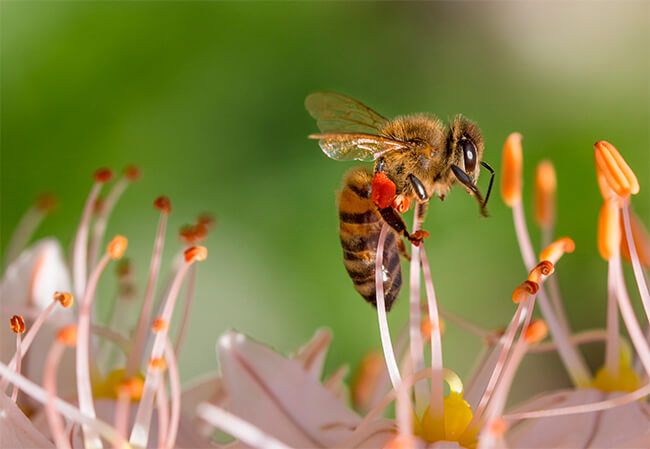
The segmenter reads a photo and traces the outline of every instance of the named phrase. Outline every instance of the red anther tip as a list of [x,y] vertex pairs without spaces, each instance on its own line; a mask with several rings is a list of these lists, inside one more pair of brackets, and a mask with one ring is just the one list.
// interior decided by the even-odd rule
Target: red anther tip
[[141,171],[139,167],[135,165],[131,164],[129,164],[124,168],[123,173],[124,177],[130,181],[133,182],[138,180],[141,176]]
[[539,288],[539,284],[530,280],[526,280],[515,289],[512,295],[512,301],[517,304],[519,303],[528,296],[536,294]]
[[101,183],[105,183],[109,182],[113,178],[113,174],[112,170],[105,168],[103,168],[96,171],[93,176],[96,181]]
[[152,326],[152,331],[157,332],[164,331],[168,329],[169,327],[169,323],[165,320],[161,318],[158,318],[153,321]]
[[128,241],[126,237],[118,235],[108,244],[108,252],[109,256],[113,259],[117,259],[121,258],[126,249],[128,245]]
[[53,296],[54,300],[59,302],[62,306],[66,308],[71,306],[74,302],[74,298],[72,294],[65,292],[55,292]]
[[69,346],[73,346],[76,345],[77,337],[77,325],[71,325],[63,328],[59,331],[57,337],[57,341],[62,344]]
[[160,357],[161,358],[156,358],[150,359],[149,364],[152,369],[159,370],[163,371],[166,367],[166,362],[164,358]]
[[202,246],[195,246],[186,250],[184,254],[185,256],[185,261],[188,263],[196,262],[200,262],[206,259],[208,252],[206,247]]
[[15,315],[10,318],[10,327],[13,332],[17,334],[21,334],[25,332],[25,325],[23,317],[19,315]]
[[396,186],[386,175],[383,171],[379,171],[372,179],[372,189],[371,198],[374,203],[381,209],[389,207],[395,197],[396,191]]
[[168,197],[164,196],[160,196],[154,200],[154,207],[159,210],[167,214],[171,213],[171,203]]
[[36,201],[36,207],[41,211],[45,213],[50,213],[57,209],[58,205],[58,199],[54,194],[50,193],[44,193],[39,195]]

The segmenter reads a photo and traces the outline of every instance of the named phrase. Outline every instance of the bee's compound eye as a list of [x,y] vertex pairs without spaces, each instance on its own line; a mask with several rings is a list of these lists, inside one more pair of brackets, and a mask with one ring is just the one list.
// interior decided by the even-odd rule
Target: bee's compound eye
[[476,169],[477,159],[476,149],[474,145],[471,141],[467,140],[463,140],[461,143],[463,148],[465,168],[465,171],[468,173],[472,172]]

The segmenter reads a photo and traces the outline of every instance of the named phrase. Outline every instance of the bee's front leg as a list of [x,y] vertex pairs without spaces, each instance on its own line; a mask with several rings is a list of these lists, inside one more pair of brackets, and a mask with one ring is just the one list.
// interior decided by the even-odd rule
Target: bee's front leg
[[398,233],[407,238],[410,242],[416,246],[418,246],[423,239],[428,237],[429,235],[428,231],[419,230],[410,235],[402,218],[392,206],[379,209],[380,214],[386,223]]

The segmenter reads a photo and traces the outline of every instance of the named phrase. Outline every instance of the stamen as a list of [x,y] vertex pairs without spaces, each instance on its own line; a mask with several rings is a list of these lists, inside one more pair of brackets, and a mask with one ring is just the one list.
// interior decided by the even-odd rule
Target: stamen
[[605,350],[605,369],[613,380],[618,378],[620,362],[619,361],[619,321],[616,297],[616,278],[615,265],[611,259],[619,252],[615,249],[608,259],[608,273],[607,296],[607,334]]
[[376,291],[376,305],[378,316],[378,322],[383,350],[387,368],[393,389],[397,389],[401,383],[401,379],[392,345],[389,329],[386,316],[385,302],[383,280],[383,256],[386,237],[389,230],[388,224],[384,223],[381,230],[378,242],[376,257],[375,275]]
[[[16,364],[16,373],[20,373],[21,369],[21,364],[22,356],[21,351],[22,339],[22,335],[25,331],[25,324],[22,316],[14,315],[10,320],[10,326],[12,330],[16,335],[16,350],[15,357],[17,361]],[[18,387],[14,385],[11,397],[11,400],[15,403],[17,398],[18,392]]]
[[[125,439],[128,427],[130,412],[131,400],[134,398],[132,389],[129,380],[127,380],[122,382],[118,388],[117,401],[114,416],[114,424],[116,431],[120,438]],[[112,449],[121,449],[118,444],[114,444]]]
[[[632,239],[637,252],[637,254],[642,265],[647,268],[650,268],[650,239],[644,225],[636,214],[630,210],[630,220]],[[631,263],[631,258],[626,234],[623,232],[621,243],[621,254],[626,261]],[[623,218],[621,214],[620,221],[620,226],[624,228]]]
[[513,133],[508,136],[503,148],[502,165],[501,190],[502,196],[506,204],[511,207],[518,203],[521,203],[522,177],[522,159],[521,134],[517,133]]
[[600,212],[598,224],[598,249],[602,258],[607,261],[619,250],[621,242],[620,222],[619,218],[620,200],[615,197],[611,197],[604,202]]
[[512,295],[512,300],[516,305],[524,301],[531,295],[535,295],[539,288],[539,284],[530,280],[526,280],[515,289]]
[[[139,405],[130,438],[131,445],[146,447],[151,419],[154,396],[160,379],[159,362],[162,358],[165,340],[168,333],[167,329],[157,332],[151,349],[150,362],[145,380],[144,392]],[[208,256],[206,247],[197,246],[186,250],[184,254],[186,263],[181,266],[174,279],[167,296],[164,301],[162,313],[160,318],[169,322],[183,281],[188,269],[192,263],[204,260]]]
[[632,234],[630,219],[629,204],[624,202],[622,209],[622,212],[625,232],[627,239],[629,252],[630,254],[634,273],[642,303],[647,319],[650,320],[650,294],[636,249],[634,242],[634,238]]
[[547,260],[543,260],[534,268],[533,268],[529,274],[528,281],[540,284],[539,283],[546,277],[550,276],[554,271],[554,264]]
[[[189,271],[185,285],[185,299],[182,317],[180,323],[180,327],[176,338],[175,347],[176,354],[180,354],[184,341],[187,330],[189,325],[196,281],[196,267],[192,266]],[[200,236],[197,240],[203,240]]]
[[541,319],[537,319],[532,321],[529,326],[524,335],[525,342],[529,345],[533,345],[538,343],[546,338],[548,334],[548,327],[545,321]]
[[5,267],[15,260],[34,234],[38,228],[45,216],[57,208],[57,199],[51,194],[45,194],[41,195],[33,206],[29,208],[20,220],[17,225],[14,232],[10,238],[5,252],[4,263]]
[[240,441],[247,445],[257,449],[290,449],[287,445],[261,431],[260,429],[221,408],[215,406],[204,402],[197,407],[197,414],[205,421],[231,435]]
[[429,340],[430,336],[433,332],[439,332],[441,336],[444,335],[445,329],[445,322],[440,318],[439,324],[439,328],[436,328],[432,322],[428,318],[424,318],[421,323],[420,330],[421,335],[424,341]]
[[178,370],[177,358],[173,348],[168,338],[165,339],[165,357],[168,361],[168,370],[170,382],[171,408],[169,430],[166,441],[166,448],[170,449],[174,448],[179,426],[181,410],[181,391],[180,378]]
[[215,218],[210,214],[208,213],[203,213],[198,216],[197,220],[197,224],[203,226],[206,230],[210,230],[215,226],[216,222]]
[[621,197],[626,197],[632,194],[637,194],[639,191],[639,183],[634,173],[617,150],[611,143],[604,141],[600,141],[594,144],[595,152],[595,159],[597,170],[604,175],[607,182],[612,190]]
[[109,243],[108,248],[108,253],[112,259],[116,260],[121,258],[126,249],[128,244],[128,240],[123,236],[118,235]]
[[53,296],[55,301],[57,301],[65,308],[67,308],[71,306],[74,302],[74,298],[72,294],[65,292],[55,292]]
[[575,245],[572,239],[565,237],[557,240],[550,245],[541,252],[540,257],[540,262],[545,260],[549,261],[555,265],[561,256],[565,253],[572,253],[575,249]]
[[152,325],[152,331],[156,332],[167,331],[168,331],[169,327],[169,323],[165,320],[161,318],[156,318],[158,319],[155,319]]
[[555,222],[556,209],[555,202],[555,196],[557,184],[555,170],[553,165],[550,161],[546,160],[538,164],[536,171],[534,190],[535,218],[537,223],[544,231],[552,228]]
[[155,402],[156,402],[158,423],[157,427],[158,433],[158,448],[165,448],[166,438],[168,434],[169,422],[169,406],[167,396],[167,391],[163,373],[161,373],[157,388]]
[[100,169],[94,174],[95,182],[86,201],[75,238],[73,254],[73,277],[75,293],[80,297],[83,297],[84,292],[86,285],[88,231],[92,210],[101,188],[103,184],[109,181],[112,177],[112,172],[107,169]]
[[143,352],[146,339],[146,328],[149,323],[155,290],[160,268],[164,243],[164,238],[168,216],[171,211],[171,204],[169,198],[160,195],[154,202],[154,207],[162,212],[160,218],[154,244],[154,248],[150,265],[150,269],[143,303],[138,321],[138,325],[134,339],[133,348],[129,356],[126,367],[126,373],[127,377],[132,377],[138,369],[138,366],[141,362]]
[[350,391],[355,409],[360,410],[365,410],[370,404],[383,372],[383,368],[384,364],[382,355],[377,351],[371,351],[366,354],[361,361],[350,385]]
[[47,420],[50,428],[51,433],[58,448],[64,448],[69,449],[71,446],[68,441],[63,423],[57,411],[54,400],[57,396],[57,374],[60,361],[66,346],[74,346],[76,342],[77,329],[72,325],[61,330],[58,335],[56,340],[48,352],[44,369],[43,385],[47,393],[47,399],[45,408]]
[[21,334],[25,332],[25,324],[22,316],[18,315],[14,315],[10,320],[10,327],[13,332],[20,335]]

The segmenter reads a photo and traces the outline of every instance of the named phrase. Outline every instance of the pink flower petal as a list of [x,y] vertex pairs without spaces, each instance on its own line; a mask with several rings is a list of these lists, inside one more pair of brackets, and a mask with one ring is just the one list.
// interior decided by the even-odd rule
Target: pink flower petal
[[54,448],[54,444],[42,434],[39,431],[7,395],[0,393],[0,449],[46,448]]
[[[599,412],[525,420],[511,429],[507,435],[507,440],[513,448],[613,448],[650,447],[650,406],[642,402],[635,402],[626,405]],[[605,393],[599,390],[585,389],[563,391],[540,397],[530,401],[515,410],[519,412],[570,406],[600,401],[620,395],[620,393]]]
[[231,412],[254,425],[268,434],[293,447],[332,447],[349,437],[353,428],[359,423],[359,418],[322,386],[312,374],[304,370],[303,364],[296,360],[287,359],[259,344],[247,340],[243,335],[230,332],[221,337],[218,344],[218,351],[224,384],[230,398]]
[[317,380],[321,379],[324,363],[332,337],[330,331],[325,329],[318,329],[315,333],[311,340],[304,346],[300,349],[294,358],[302,363],[305,370],[311,373]]

